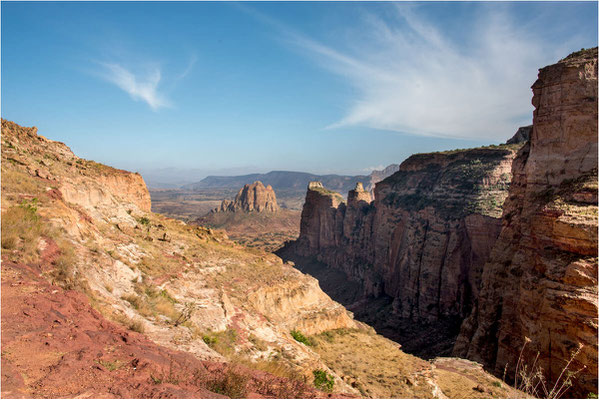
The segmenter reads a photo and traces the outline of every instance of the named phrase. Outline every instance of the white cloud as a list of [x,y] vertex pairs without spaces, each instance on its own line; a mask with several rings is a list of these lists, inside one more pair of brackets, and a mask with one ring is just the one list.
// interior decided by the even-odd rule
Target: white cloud
[[356,24],[355,29],[347,33],[348,38],[341,49],[326,45],[281,25],[262,18],[284,32],[291,42],[304,49],[326,68],[343,77],[358,91],[343,117],[327,127],[331,129],[358,126],[429,136],[503,141],[513,134],[517,127],[532,122],[531,87],[539,68],[556,61],[564,48],[558,49],[530,33],[525,26],[517,25],[510,16],[499,7],[488,9],[472,21],[463,21],[470,33],[462,42],[450,39],[439,28],[420,15],[419,9],[408,4],[394,4],[384,20],[374,15],[366,15],[364,24]]
[[101,75],[105,80],[112,83],[130,95],[132,99],[138,101],[140,100],[145,102],[154,110],[164,107],[170,106],[170,102],[159,89],[159,85],[161,80],[161,73],[160,69],[156,67],[147,69],[145,74],[140,73],[135,74],[121,65],[114,63],[99,63],[103,68]]

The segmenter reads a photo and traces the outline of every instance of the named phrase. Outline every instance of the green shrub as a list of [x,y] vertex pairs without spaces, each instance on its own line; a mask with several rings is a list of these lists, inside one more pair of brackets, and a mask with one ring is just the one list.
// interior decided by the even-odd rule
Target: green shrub
[[317,370],[313,370],[314,380],[314,385],[317,389],[328,392],[332,392],[334,385],[334,377],[325,371],[320,369],[315,369]]
[[218,340],[216,337],[208,336],[209,335],[204,335],[202,339],[207,345],[211,346],[216,344]]
[[304,334],[297,330],[293,330],[289,332],[295,340],[308,346],[313,346],[313,342],[307,337]]
[[150,220],[146,217],[142,217],[137,220],[141,225],[148,225],[150,224]]

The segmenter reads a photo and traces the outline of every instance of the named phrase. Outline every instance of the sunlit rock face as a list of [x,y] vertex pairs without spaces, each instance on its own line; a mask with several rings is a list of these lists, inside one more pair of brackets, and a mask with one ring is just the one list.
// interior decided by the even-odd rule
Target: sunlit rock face
[[252,184],[247,184],[242,188],[241,188],[236,196],[234,201],[224,200],[216,211],[219,212],[224,212],[228,211],[233,212],[249,212],[253,211],[260,212],[275,212],[279,210],[275,193],[271,185],[265,186],[259,181],[257,181]]
[[575,371],[584,368],[566,396],[586,397],[588,392],[597,392],[597,118],[597,48],[572,54],[556,64],[541,69],[537,80],[532,87],[534,95],[532,102],[535,108],[530,144],[522,149],[513,167],[514,178],[504,207],[502,231],[484,270],[478,304],[464,324],[454,350],[456,354],[481,361],[499,373],[508,365],[507,373],[512,375],[524,342],[529,339],[523,357],[529,364],[540,351],[538,363],[543,369],[549,384],[557,378],[573,352],[582,344],[582,349],[568,369]]
[[414,155],[403,163],[398,172],[378,183],[375,188],[375,199],[359,184],[348,193],[347,203],[340,194],[327,190],[318,182],[309,184],[302,216],[300,237],[287,248],[301,256],[313,256],[330,267],[344,271],[350,279],[360,282],[367,296],[387,295],[393,298],[393,312],[404,319],[432,321],[445,317],[464,317],[470,312],[473,300],[477,294],[483,266],[501,229],[501,209],[511,178],[511,166],[520,144],[439,153]]

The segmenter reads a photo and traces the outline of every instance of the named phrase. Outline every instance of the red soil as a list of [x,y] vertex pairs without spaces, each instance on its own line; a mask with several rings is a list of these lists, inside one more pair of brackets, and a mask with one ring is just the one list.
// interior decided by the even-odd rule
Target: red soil
[[[303,384],[239,366],[233,367],[220,363],[201,361],[188,354],[156,345],[142,334],[130,331],[107,320],[90,306],[88,299],[84,294],[49,284],[43,277],[39,267],[11,262],[5,258],[2,263],[1,276],[2,333],[1,342],[2,357],[1,398],[55,398],[59,397],[96,398],[221,398],[225,396],[206,389],[215,387],[214,382],[222,382],[229,376],[244,388],[244,397],[328,397]],[[51,260],[54,246],[51,242],[41,255]]]

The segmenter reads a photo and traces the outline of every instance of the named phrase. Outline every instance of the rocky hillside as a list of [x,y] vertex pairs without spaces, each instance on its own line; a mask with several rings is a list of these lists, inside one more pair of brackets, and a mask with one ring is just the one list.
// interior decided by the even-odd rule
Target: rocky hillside
[[[402,352],[399,345],[376,334],[371,328],[354,320],[349,312],[319,289],[318,282],[272,254],[235,245],[216,232],[151,213],[148,193],[140,176],[79,158],[64,145],[38,136],[35,128],[25,128],[2,119],[2,397],[300,397],[351,396],[376,397],[443,397],[445,392],[457,397],[506,397],[511,390],[470,362],[446,359],[430,363]],[[456,374],[455,367],[467,363],[468,374]]]
[[269,184],[266,188],[260,181],[253,182],[255,183],[245,185],[241,188],[233,201],[227,200],[223,200],[219,208],[215,209],[214,212],[275,212],[279,210],[279,208],[277,204],[276,195],[273,189]]
[[524,352],[524,360],[531,360],[540,352],[538,363],[544,370],[549,382],[556,380],[574,351],[583,346],[569,370],[583,370],[569,395],[586,397],[587,392],[597,393],[597,244],[597,48],[573,54],[556,64],[541,69],[533,87],[533,130],[529,145],[522,149],[513,167],[514,181],[504,208],[502,229],[484,272],[477,306],[464,324],[455,349],[455,353],[483,362],[498,373],[509,363],[508,372],[512,374],[522,348],[529,339]]

